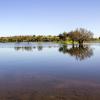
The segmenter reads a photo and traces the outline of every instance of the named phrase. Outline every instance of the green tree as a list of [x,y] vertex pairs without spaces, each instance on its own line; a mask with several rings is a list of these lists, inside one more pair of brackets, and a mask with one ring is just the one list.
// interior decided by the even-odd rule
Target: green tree
[[68,36],[67,32],[63,32],[62,34],[59,34],[59,39],[63,40],[64,42],[66,40]]

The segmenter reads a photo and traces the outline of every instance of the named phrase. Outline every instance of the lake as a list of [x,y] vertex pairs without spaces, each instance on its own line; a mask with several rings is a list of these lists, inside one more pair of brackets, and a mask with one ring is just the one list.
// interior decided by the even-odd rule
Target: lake
[[100,100],[100,53],[100,44],[98,43],[84,44],[83,46],[73,45],[66,45],[54,43],[0,43],[0,100]]

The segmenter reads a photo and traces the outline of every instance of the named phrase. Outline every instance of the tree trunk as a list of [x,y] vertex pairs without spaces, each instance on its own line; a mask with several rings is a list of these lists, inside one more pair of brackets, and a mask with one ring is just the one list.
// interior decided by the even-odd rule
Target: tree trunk
[[79,47],[83,47],[83,41],[79,41]]
[[72,40],[72,44],[74,45],[74,40]]

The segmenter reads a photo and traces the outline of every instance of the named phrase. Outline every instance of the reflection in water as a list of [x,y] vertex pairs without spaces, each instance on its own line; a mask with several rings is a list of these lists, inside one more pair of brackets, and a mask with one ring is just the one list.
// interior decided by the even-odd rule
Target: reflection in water
[[[59,52],[63,52],[65,55],[66,53],[69,54],[71,56],[75,57],[77,61],[78,60],[83,60],[87,58],[89,58],[93,55],[93,51],[92,48],[91,48],[87,45],[82,45],[80,46],[76,45],[72,45],[72,46],[70,49],[68,45],[63,45],[59,47]],[[38,51],[42,51],[44,47],[45,46],[39,45],[37,46],[24,46],[20,47],[18,46],[17,48],[17,46],[13,48],[17,51],[21,51],[19,50],[25,51],[29,51],[29,52],[34,50],[32,49],[37,49]],[[47,48],[51,48],[51,46],[47,46]]]
[[72,56],[73,56],[78,60],[83,60],[87,58],[89,58],[93,55],[93,51],[92,48],[88,47],[90,46],[84,45],[79,46],[75,45],[77,46],[74,45],[70,48],[69,49],[67,45],[64,45],[60,47],[59,50],[59,51],[64,53],[65,55],[67,53],[71,55]]
[[[44,49],[42,48],[46,48],[42,45],[37,45],[39,46],[16,46],[13,48],[17,51],[21,51],[19,50],[24,51],[28,51],[29,52],[34,50],[32,49],[37,49],[38,51],[42,51]],[[45,46],[48,48],[53,48],[51,47],[56,48],[57,47],[58,49],[58,46]]]
[[43,48],[42,44],[41,46],[37,46],[38,51],[41,51]]
[[[76,59],[83,60],[83,59],[91,57],[93,54],[93,52],[91,48],[94,48],[94,46],[90,47],[86,45],[82,46],[74,45],[62,45],[38,44],[34,45],[30,44],[12,44],[2,44],[0,50],[0,100],[100,100],[100,63],[98,57],[100,58],[99,51],[100,51],[100,47],[95,47],[94,55],[93,59],[89,59],[84,61],[85,62],[78,61]],[[77,58],[73,59],[73,63],[68,63],[72,61],[70,61],[71,56]],[[69,54],[70,56],[66,57],[67,56],[62,56],[65,54]],[[40,51],[42,50],[44,52],[37,52],[37,50]],[[20,51],[24,53],[21,53],[16,51]],[[62,55],[60,52],[64,53]],[[28,55],[26,52],[29,52]],[[59,47],[59,52],[58,50]],[[44,54],[46,53],[47,55]],[[89,61],[89,66],[88,64]],[[66,60],[67,57],[67,61]]]
[[23,50],[21,51],[30,51],[28,52],[32,51],[34,51],[32,50],[37,48],[38,51],[41,51],[43,48],[43,46],[39,46],[35,47],[36,46],[33,47],[29,46],[25,47],[27,46],[23,47],[25,46],[21,47],[15,47],[13,48],[17,51]]
[[33,47],[14,47],[15,50],[18,51],[22,50],[22,51],[26,50],[24,51],[32,51],[33,49]]

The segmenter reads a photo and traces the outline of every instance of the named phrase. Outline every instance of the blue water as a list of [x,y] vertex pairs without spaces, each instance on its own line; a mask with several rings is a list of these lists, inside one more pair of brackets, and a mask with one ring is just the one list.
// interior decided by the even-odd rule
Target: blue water
[[[0,43],[0,96],[1,100],[29,100],[27,99],[22,99],[24,98],[22,94],[28,95],[28,97],[32,97],[28,94],[32,94],[34,90],[35,91],[43,93],[49,93],[45,95],[56,94],[60,91],[64,91],[62,92],[65,93],[65,97],[67,94],[66,93],[72,89],[72,88],[76,89],[77,92],[80,93],[77,89],[77,88],[88,89],[88,92],[92,90],[97,93],[90,93],[91,95],[99,94],[97,95],[95,96],[93,100],[99,95],[100,91],[100,53],[99,55],[100,49],[100,44],[85,44],[84,46],[80,47],[77,45],[74,46],[70,45],[63,45],[55,43]],[[44,100],[46,96],[43,94],[40,95],[44,96]],[[84,99],[87,100],[91,100],[93,99]],[[53,91],[57,90],[57,93]],[[71,99],[69,100],[75,100],[73,99],[69,98]],[[82,91],[81,95],[84,92]],[[33,99],[28,99],[31,100],[35,100]],[[67,89],[67,90],[64,89],[68,88]],[[74,93],[71,94],[74,95]],[[65,99],[63,100],[68,100],[66,99]],[[48,96],[49,99],[51,100]]]

